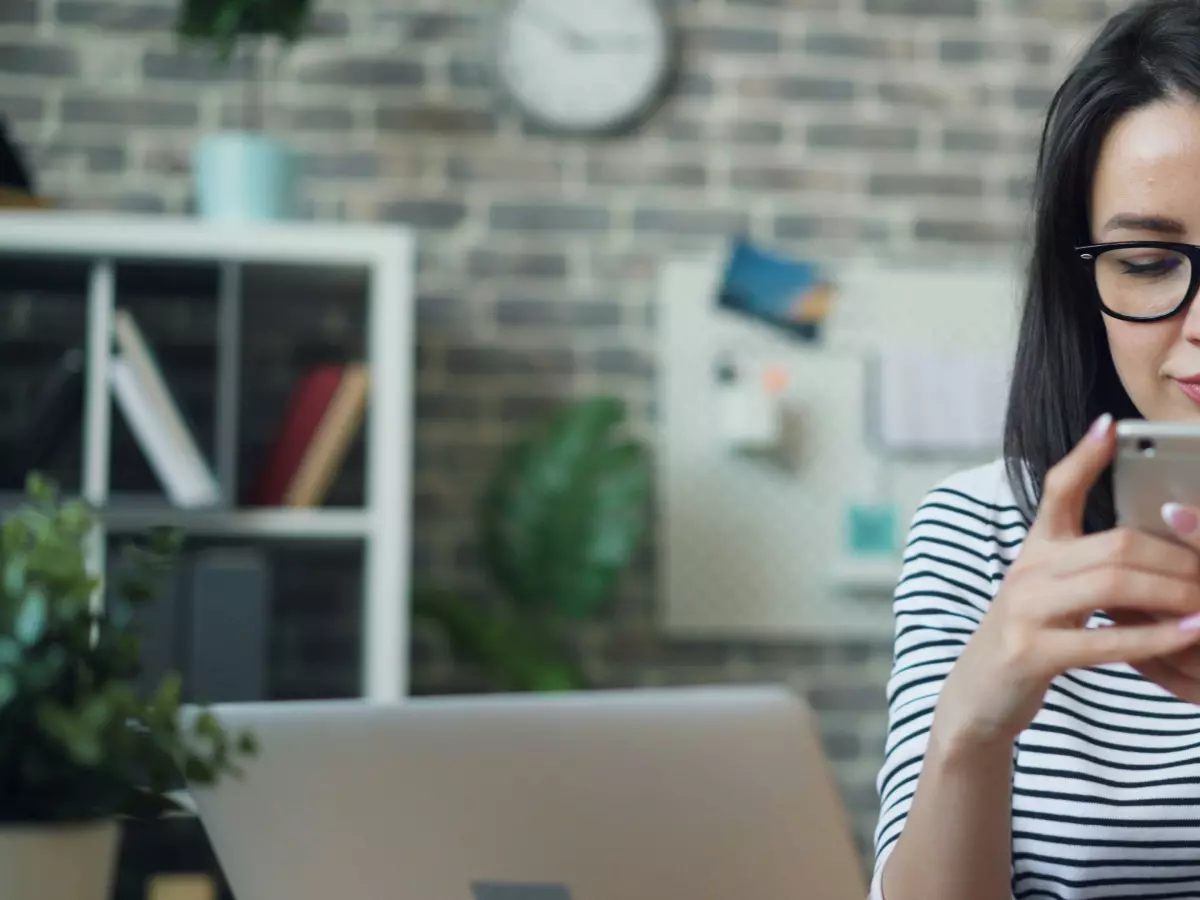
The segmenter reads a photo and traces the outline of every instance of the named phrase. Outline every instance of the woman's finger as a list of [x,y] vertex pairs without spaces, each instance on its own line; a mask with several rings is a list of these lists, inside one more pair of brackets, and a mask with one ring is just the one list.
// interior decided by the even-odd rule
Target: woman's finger
[[1111,461],[1115,451],[1115,442],[1112,416],[1105,414],[1096,420],[1085,437],[1064,457],[1046,473],[1039,510],[1029,534],[1030,538],[1052,540],[1081,536],[1085,503],[1092,488]]
[[1134,569],[1110,563],[1098,566],[1068,577],[1050,580],[1040,590],[1044,594],[1029,606],[1041,621],[1051,622],[1067,619],[1073,620],[1097,610],[1127,610],[1185,618],[1200,613],[1200,580],[1190,577],[1178,577]]
[[1166,657],[1153,657],[1133,664],[1134,668],[1148,680],[1162,687],[1180,700],[1194,704],[1200,704],[1200,681],[1175,668],[1168,663]]
[[1046,660],[1051,660],[1055,671],[1120,663],[1140,664],[1155,658],[1177,653],[1200,642],[1200,628],[1191,623],[1185,625],[1173,621],[1139,626],[1116,626],[1088,629],[1049,629],[1040,636]]
[[1110,565],[1116,565],[1138,570],[1200,581],[1200,553],[1191,548],[1153,534],[1126,528],[1118,528],[1087,536],[1057,547],[1048,564],[1049,571],[1058,576],[1066,576]]

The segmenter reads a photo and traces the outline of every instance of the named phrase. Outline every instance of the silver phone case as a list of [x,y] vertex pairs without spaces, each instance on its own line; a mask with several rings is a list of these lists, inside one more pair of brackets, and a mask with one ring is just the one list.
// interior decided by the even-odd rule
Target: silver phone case
[[1117,524],[1172,539],[1176,537],[1162,519],[1161,510],[1164,504],[1172,501],[1200,509],[1200,424],[1125,420],[1117,424],[1117,454],[1113,468],[1113,478]]

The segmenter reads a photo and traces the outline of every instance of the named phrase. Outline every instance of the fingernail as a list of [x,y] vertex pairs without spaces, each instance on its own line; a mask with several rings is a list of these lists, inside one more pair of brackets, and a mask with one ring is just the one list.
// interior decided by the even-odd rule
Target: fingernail
[[1089,432],[1090,439],[1094,441],[1102,441],[1107,437],[1113,421],[1111,414],[1105,413],[1098,418],[1093,424]]
[[1190,631],[1195,630],[1200,630],[1200,614],[1196,614],[1179,621],[1178,626],[1181,630],[1186,630]]
[[1180,535],[1189,535],[1195,532],[1200,524],[1200,518],[1194,510],[1173,502],[1168,502],[1162,507],[1161,514],[1164,522]]

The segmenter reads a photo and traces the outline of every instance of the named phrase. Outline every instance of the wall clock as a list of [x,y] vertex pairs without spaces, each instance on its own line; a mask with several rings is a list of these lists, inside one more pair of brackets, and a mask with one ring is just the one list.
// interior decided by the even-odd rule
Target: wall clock
[[503,87],[526,117],[544,129],[566,133],[587,134],[617,133],[632,128],[650,114],[665,94],[674,68],[675,44],[673,29],[659,0],[510,0],[499,29],[498,70]]

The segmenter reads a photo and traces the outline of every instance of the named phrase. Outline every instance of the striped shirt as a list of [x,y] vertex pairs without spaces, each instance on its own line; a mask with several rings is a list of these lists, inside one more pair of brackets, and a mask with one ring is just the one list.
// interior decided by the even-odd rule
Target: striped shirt
[[[1037,716],[1015,743],[1012,782],[1012,892],[1014,898],[1158,898],[1200,898],[1200,708],[1180,701],[1123,664],[1068,672],[1054,681]],[[903,570],[894,601],[896,624],[894,662],[888,687],[889,727],[885,761],[877,779],[882,813],[877,827],[874,897],[879,897],[879,875],[904,826],[922,766],[935,704],[945,677],[982,618],[1020,548],[1029,526],[1018,509],[1001,461],[952,476],[929,493],[913,519]],[[1106,621],[1097,614],[1090,626]]]

